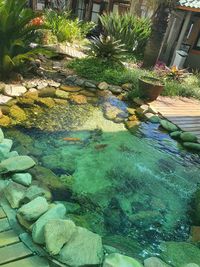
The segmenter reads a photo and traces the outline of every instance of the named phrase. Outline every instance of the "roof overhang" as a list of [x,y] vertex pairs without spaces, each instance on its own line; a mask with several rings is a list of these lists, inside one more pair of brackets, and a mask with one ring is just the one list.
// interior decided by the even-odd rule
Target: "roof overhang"
[[200,13],[200,8],[195,8],[184,6],[179,6],[181,5],[177,6],[177,8],[181,10],[195,12]]

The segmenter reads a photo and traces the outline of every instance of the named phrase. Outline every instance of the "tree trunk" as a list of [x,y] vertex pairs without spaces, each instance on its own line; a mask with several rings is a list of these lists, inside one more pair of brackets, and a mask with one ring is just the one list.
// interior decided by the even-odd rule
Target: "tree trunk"
[[152,25],[152,33],[148,42],[145,49],[143,67],[148,68],[154,67],[159,57],[160,52],[162,48],[163,40],[167,29],[169,18],[170,12],[170,8],[169,4],[165,3],[161,3],[158,7],[153,18]]

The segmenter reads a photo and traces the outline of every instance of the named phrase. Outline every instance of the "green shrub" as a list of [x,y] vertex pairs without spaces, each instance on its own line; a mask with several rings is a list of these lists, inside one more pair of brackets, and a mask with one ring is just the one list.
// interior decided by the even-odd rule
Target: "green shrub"
[[126,50],[124,50],[124,45],[119,42],[121,41],[115,40],[114,41],[113,37],[100,35],[102,36],[98,37],[93,37],[89,45],[90,50],[89,51],[92,56],[94,56],[103,60],[104,61],[110,61],[114,62],[121,63],[122,59],[124,59]]
[[[153,71],[149,71],[139,68],[128,69],[118,64],[108,61],[104,61],[100,59],[96,58],[87,58],[83,59],[79,59],[73,60],[66,66],[75,70],[78,75],[87,79],[90,79],[99,82],[105,81],[105,82],[116,85],[121,85],[125,83],[133,83],[133,90],[131,93],[131,97],[136,97],[140,95],[138,88],[138,81],[139,77],[144,76],[148,76],[157,77],[157,73]],[[192,97],[200,99],[200,91],[199,74],[195,75],[191,75],[185,79],[181,82],[174,81],[168,80],[165,82],[165,86],[164,90],[162,94],[164,96],[175,96]]]
[[64,41],[72,42],[76,40],[80,40],[85,38],[87,33],[94,27],[94,23],[90,22],[84,22],[80,21],[77,19],[72,19],[70,16],[70,12],[68,11],[62,11],[58,12],[54,10],[48,9],[47,11],[46,9],[44,16],[45,24],[52,32],[57,38],[59,42],[66,42]]
[[1,78],[4,78],[10,74],[10,72],[22,66],[25,61],[30,60],[40,52],[44,53],[48,52],[40,47],[35,48],[31,48],[30,43],[34,41],[36,37],[36,30],[43,27],[42,25],[36,25],[31,22],[39,15],[34,13],[31,9],[26,8],[27,0],[0,0],[0,74]]
[[120,15],[116,13],[111,13],[109,14],[105,14],[100,17],[100,20],[102,24],[106,34],[111,36],[125,44],[127,50],[131,52],[139,53],[143,52],[144,48],[149,37],[151,32],[151,25],[149,20],[147,19],[137,17],[127,13],[127,14]]

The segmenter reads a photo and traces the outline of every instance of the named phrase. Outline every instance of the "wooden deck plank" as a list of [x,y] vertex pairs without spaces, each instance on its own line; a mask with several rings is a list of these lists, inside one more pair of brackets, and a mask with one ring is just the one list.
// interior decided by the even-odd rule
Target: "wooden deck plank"
[[7,217],[6,216],[5,212],[3,210],[1,206],[0,209],[0,219]]
[[24,258],[33,254],[32,253],[22,242],[7,246],[0,249],[0,265],[3,264],[8,263],[12,261]]
[[199,143],[200,141],[200,101],[199,101],[195,99],[191,99],[180,97],[159,97],[157,100],[150,103],[149,104],[152,109],[163,116],[164,117],[175,124],[180,128],[185,131],[188,131],[194,133],[198,138]]
[[1,267],[48,267],[50,266],[47,260],[44,259],[40,257],[36,256],[31,256],[33,257],[29,257],[25,259],[24,259],[9,263],[1,265]]
[[15,231],[12,230],[8,231],[0,233],[0,248],[5,246],[10,245],[14,243],[16,243],[20,241],[18,237],[14,232]]
[[8,218],[2,218],[4,219],[0,219],[0,233],[11,229],[11,228],[7,219]]

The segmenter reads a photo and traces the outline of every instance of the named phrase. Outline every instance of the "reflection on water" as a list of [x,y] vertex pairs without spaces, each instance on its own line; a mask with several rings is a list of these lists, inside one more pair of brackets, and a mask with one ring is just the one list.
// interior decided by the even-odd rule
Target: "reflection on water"
[[[190,199],[196,188],[200,176],[198,167],[199,159],[197,155],[188,154],[185,150],[181,150],[176,142],[170,139],[167,134],[158,131],[158,126],[143,122],[133,135],[126,130],[122,124],[117,124],[104,119],[101,111],[95,108],[88,118],[81,123],[72,131],[65,125],[65,129],[53,133],[31,129],[30,130],[20,129],[20,131],[8,130],[8,135],[14,133],[16,138],[15,147],[23,153],[28,153],[38,159],[39,164],[52,170],[65,185],[70,194],[62,200],[79,204],[81,208],[67,215],[78,223],[104,236],[104,243],[114,247],[131,256],[145,256],[151,253],[159,253],[158,243],[162,240],[187,240],[189,229],[188,209]],[[26,134],[26,138],[19,138],[20,132]],[[55,200],[63,198],[54,193]]]

